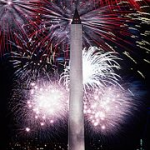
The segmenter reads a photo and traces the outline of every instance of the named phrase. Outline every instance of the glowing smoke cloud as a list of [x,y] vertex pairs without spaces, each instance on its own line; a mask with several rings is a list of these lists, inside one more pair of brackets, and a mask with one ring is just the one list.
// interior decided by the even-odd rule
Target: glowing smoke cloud
[[[118,84],[118,81],[120,77],[118,74],[116,74],[114,70],[116,69],[120,69],[120,65],[115,61],[120,59],[115,54],[117,53],[111,52],[105,52],[101,49],[96,47],[90,47],[88,50],[84,49],[83,52],[83,83],[85,91],[87,89],[93,88],[93,89],[97,87],[101,89],[107,85]],[[69,76],[70,68],[71,67],[67,66],[64,71],[64,72],[61,76],[60,82],[63,80],[66,87],[69,87],[69,83],[70,79]]]

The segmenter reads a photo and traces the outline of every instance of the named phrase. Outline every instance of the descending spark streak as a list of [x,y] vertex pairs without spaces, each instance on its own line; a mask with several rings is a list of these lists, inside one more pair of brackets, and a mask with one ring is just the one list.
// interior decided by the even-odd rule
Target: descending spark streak
[[150,0],[105,0],[107,4],[111,5],[118,4],[127,4],[132,8],[137,10],[141,10],[144,6],[148,6],[148,1]]
[[[0,0],[0,54],[3,54],[3,52],[6,48],[6,50],[10,50],[11,47],[8,41],[15,40],[13,33],[14,31],[18,33],[24,33],[26,29],[25,28],[25,27],[29,23],[31,28],[31,25],[35,27],[38,22],[38,16],[36,16],[35,6],[33,9],[32,2],[36,0],[23,0],[25,1],[17,0]],[[35,21],[36,19],[36,23]]]
[[[98,87],[102,89],[105,85],[110,84],[118,84],[118,79],[121,77],[115,73],[114,70],[115,69],[120,69],[120,65],[115,61],[118,59],[119,59],[115,54],[114,52],[109,52],[103,53],[105,52],[101,49],[96,47],[90,47],[88,50],[84,49],[83,52],[83,81],[84,89],[88,89]],[[67,66],[61,76],[60,83],[63,79],[65,85],[68,87],[70,78],[69,79],[69,74],[70,68],[71,67]]]

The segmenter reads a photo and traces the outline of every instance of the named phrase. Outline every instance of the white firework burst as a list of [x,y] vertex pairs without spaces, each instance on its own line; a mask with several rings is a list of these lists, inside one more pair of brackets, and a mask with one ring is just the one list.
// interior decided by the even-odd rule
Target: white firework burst
[[[82,62],[83,66],[83,82],[84,90],[99,87],[97,88],[101,88],[101,89],[107,85],[118,84],[118,81],[120,77],[118,74],[116,74],[114,70],[116,69],[120,69],[120,65],[118,64],[116,60],[119,60],[115,52],[105,52],[101,49],[96,47],[89,47],[89,49],[87,51],[84,47],[83,52],[83,58]],[[69,76],[70,70],[70,66],[67,66],[61,76],[60,81],[61,83],[62,79],[67,88],[69,86],[70,78],[70,74]]]

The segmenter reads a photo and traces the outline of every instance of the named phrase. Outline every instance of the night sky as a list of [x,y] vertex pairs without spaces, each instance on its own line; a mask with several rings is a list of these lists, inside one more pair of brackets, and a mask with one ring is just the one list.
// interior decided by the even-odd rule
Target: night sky
[[[140,139],[143,139],[144,145],[143,143],[144,150],[150,150],[150,64],[144,62],[140,58],[145,58],[150,61],[150,55],[144,53],[140,50],[135,51],[134,46],[124,45],[131,50],[131,52],[138,62],[138,64],[134,64],[128,59],[124,55],[120,55],[123,60],[120,60],[119,62],[123,69],[122,69],[117,72],[123,79],[122,83],[137,83],[133,85],[138,87],[137,93],[143,91],[145,93],[143,97],[139,99],[139,108],[138,106],[139,111],[136,111],[132,118],[131,116],[123,126],[122,124],[122,129],[112,135],[103,136],[99,133],[91,133],[88,128],[85,131],[86,146],[86,150],[92,150],[90,143],[94,143],[96,148],[103,144],[103,150],[135,150],[139,147]],[[54,142],[67,143],[67,124],[65,128],[60,128],[61,132],[53,136],[48,136],[44,137],[40,135],[32,136],[31,137],[25,133],[19,134],[19,128],[15,119],[15,117],[10,108],[10,101],[12,94],[12,90],[14,87],[14,80],[16,77],[14,74],[15,70],[12,65],[7,59],[6,55],[0,57],[0,121],[0,150],[7,150],[9,143],[10,143],[16,140],[19,141],[33,140],[35,145],[40,141],[41,143],[50,142],[48,141]],[[143,25],[141,31],[148,30],[149,32],[149,25]],[[145,78],[142,78],[137,72],[138,69],[144,74]],[[150,35],[144,39],[150,42]],[[62,70],[62,66],[57,65],[61,68],[57,69],[61,72]],[[119,45],[116,51],[120,50]],[[55,129],[54,132],[58,132]],[[147,46],[148,50],[150,47]],[[138,32],[134,34],[139,34]],[[60,59],[64,56],[57,58],[61,58]],[[133,70],[130,69],[133,68]],[[123,37],[126,38],[128,37]],[[36,136],[36,141],[35,139]]]

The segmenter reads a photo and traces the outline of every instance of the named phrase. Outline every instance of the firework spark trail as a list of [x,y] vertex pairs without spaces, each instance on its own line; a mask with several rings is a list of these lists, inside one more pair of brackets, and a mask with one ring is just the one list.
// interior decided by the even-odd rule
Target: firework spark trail
[[[113,33],[117,32],[115,29],[118,24],[112,24],[112,20],[110,19],[108,24],[105,25],[110,27],[108,29],[104,27],[106,26],[100,27],[103,28],[103,34],[105,37],[105,44],[109,43],[110,41],[114,43],[116,48],[115,49],[112,45],[111,49],[116,51],[121,55],[125,55],[126,58],[131,60],[134,64],[134,65],[140,63],[138,62],[139,58],[144,62],[145,57],[143,56],[145,55],[147,56],[149,52],[149,50],[148,48],[150,44],[148,40],[149,38],[148,31],[146,30],[150,25],[150,20],[149,22],[150,15],[148,12],[142,11],[137,11],[125,14],[124,15],[125,22],[127,21],[128,23],[123,25],[127,27],[126,29],[128,29],[129,33],[128,34],[127,30],[123,30],[119,29],[122,34],[122,36],[120,37],[114,37],[117,36]],[[100,25],[97,20],[102,17],[103,19],[102,18],[102,23],[104,23],[103,20],[107,19],[107,14],[103,16],[101,15],[96,19],[94,20],[88,13],[84,15],[85,21],[83,19],[82,23],[86,25],[84,26],[87,27],[87,31],[89,31],[96,26],[98,27]],[[129,49],[124,47],[123,45],[125,44],[125,46],[129,45],[132,43],[134,45],[137,52],[133,51],[131,47],[130,51]],[[101,41],[101,39],[98,39],[98,34],[101,32],[98,32],[100,28],[97,28],[96,33],[95,31],[96,34],[93,39],[94,40]],[[143,78],[145,78],[144,72],[137,70],[137,73]],[[124,37],[129,37],[127,36],[131,36],[131,39],[126,40],[122,41],[121,38],[124,39]],[[143,33],[143,31],[142,31],[144,27],[142,26],[146,25],[148,26]],[[113,29],[114,28],[113,32],[109,31],[109,29]],[[89,37],[91,36],[91,32],[89,32]],[[113,15],[115,16],[117,14],[112,14],[113,17]],[[121,48],[122,50],[122,51],[120,50]],[[139,55],[141,54],[142,52],[142,55]],[[94,17],[96,16],[95,14]],[[136,57],[135,55],[136,53]]]
[[[12,49],[11,48],[9,41],[15,40],[15,38],[13,34],[15,32],[19,34],[20,33],[24,33],[26,29],[25,30],[25,26],[27,26],[27,24],[35,28],[36,25],[37,27],[38,20],[38,16],[36,16],[35,6],[34,9],[32,3],[35,0],[27,0],[23,1],[19,0],[0,0],[0,46],[0,54],[3,54],[5,49],[8,50]],[[29,28],[28,29],[29,31]]]
[[[129,16],[127,17],[132,18],[133,21],[137,22],[136,28],[130,27],[129,30],[134,33],[136,33],[134,36],[134,34],[132,35],[133,39],[136,39],[136,45],[138,48],[136,52],[131,50],[132,51],[125,51],[121,53],[131,60],[134,64],[134,65],[138,65],[142,62],[143,64],[144,62],[146,66],[149,61],[145,61],[145,60],[149,60],[149,49],[150,43],[148,39],[149,39],[150,35],[148,30],[150,26],[150,13],[149,13],[145,11],[138,11],[138,13],[132,13],[127,15]],[[146,78],[145,73],[145,72],[134,68],[132,65],[130,69],[136,71],[141,77],[145,79]],[[144,32],[141,30],[145,29]],[[140,25],[139,23],[140,21]]]
[[114,86],[105,86],[102,92],[100,89],[96,89],[91,92],[87,93],[87,94],[84,99],[84,110],[86,123],[90,124],[91,128],[95,132],[100,132],[103,134],[108,134],[116,133],[120,129],[122,128],[122,124],[126,124],[126,120],[133,117],[135,111],[138,111],[139,103],[137,100],[137,94],[132,93],[129,89],[124,89],[116,85]]
[[[108,84],[119,84],[118,82],[120,78],[120,76],[116,74],[114,70],[116,69],[120,69],[120,65],[116,61],[120,59],[115,54],[114,52],[105,52],[101,49],[96,47],[90,47],[88,50],[84,49],[83,52],[83,82],[84,90],[88,89],[93,88],[93,89],[97,87],[101,89],[107,85]],[[67,87],[69,87],[69,82],[70,80],[69,75],[70,67],[68,66],[66,66],[65,70],[64,68],[64,73],[62,73],[60,80],[60,82],[64,81],[64,85]]]
[[149,0],[105,0],[106,3],[110,5],[122,4],[123,5],[130,5],[128,6],[134,9],[139,10],[140,10],[144,7],[147,7],[149,4]]
[[[132,21],[127,18],[129,17],[121,17],[120,14],[122,12],[117,11],[115,6],[110,6],[112,7],[111,9],[115,11],[113,13],[110,9],[110,8],[105,7],[90,11],[90,12],[83,15],[81,15],[82,25],[83,23],[83,29],[85,33],[85,34],[83,37],[84,40],[86,44],[84,45],[90,45],[92,44],[91,41],[94,43],[98,43],[98,44],[101,48],[109,50],[114,51],[112,44],[109,43],[112,43],[118,46],[125,48],[124,45],[119,43],[118,41],[125,43],[123,44],[127,44],[131,45],[131,42],[128,40],[124,40],[123,41],[122,36],[126,35],[128,38],[130,35],[130,34],[127,26],[124,25],[127,21],[132,22]],[[117,32],[118,36],[115,35]]]

